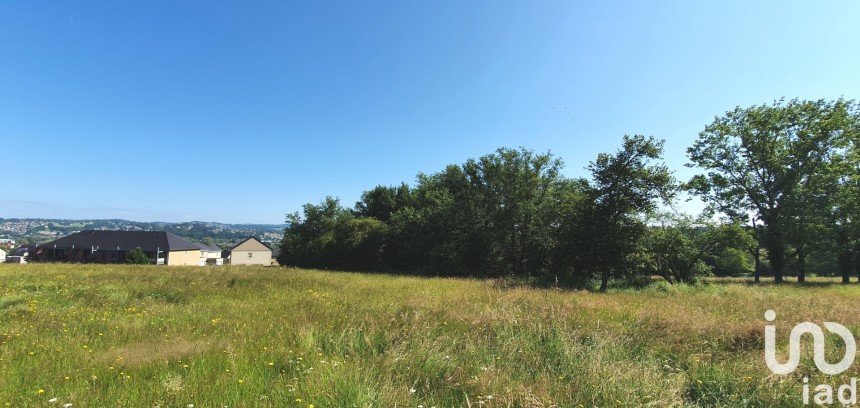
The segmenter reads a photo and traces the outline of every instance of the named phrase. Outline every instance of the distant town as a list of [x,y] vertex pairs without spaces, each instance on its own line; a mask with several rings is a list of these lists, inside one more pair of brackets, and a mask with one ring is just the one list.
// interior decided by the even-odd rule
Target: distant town
[[253,236],[270,245],[278,242],[283,235],[285,224],[228,224],[196,221],[176,223],[162,222],[141,222],[117,219],[99,220],[49,219],[18,218],[0,218],[0,240],[6,247],[33,244],[39,244],[85,230],[144,231],[165,231],[186,239],[218,246],[224,249],[246,237]]

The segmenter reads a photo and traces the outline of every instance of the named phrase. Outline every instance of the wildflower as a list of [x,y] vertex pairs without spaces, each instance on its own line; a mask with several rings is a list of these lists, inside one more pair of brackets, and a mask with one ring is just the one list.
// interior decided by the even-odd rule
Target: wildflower
[[413,387],[412,386],[409,390],[410,394],[414,394],[416,391],[417,390]]
[[244,382],[244,380],[242,379],[240,379],[238,380],[239,384],[245,383]]
[[67,403],[63,405],[63,408],[70,408],[74,405],[71,403]]
[[43,389],[38,389],[37,394],[42,394],[46,391]]
[[48,400],[49,403],[54,403],[58,401],[58,398],[55,397]]

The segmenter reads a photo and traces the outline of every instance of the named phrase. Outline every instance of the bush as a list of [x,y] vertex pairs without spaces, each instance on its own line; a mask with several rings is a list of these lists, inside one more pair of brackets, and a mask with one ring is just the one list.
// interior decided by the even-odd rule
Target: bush
[[126,263],[131,264],[149,264],[153,262],[151,260],[141,248],[137,248],[130,251],[126,254]]

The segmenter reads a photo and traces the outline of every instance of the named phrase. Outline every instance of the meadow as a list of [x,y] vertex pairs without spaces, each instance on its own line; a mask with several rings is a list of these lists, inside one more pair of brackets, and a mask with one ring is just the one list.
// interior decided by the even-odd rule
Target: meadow
[[[788,376],[772,376],[763,361],[763,311],[776,310],[780,350],[784,350],[790,327],[803,320],[840,322],[860,334],[860,285],[837,285],[823,279],[806,285],[750,285],[742,281],[723,281],[690,286],[653,285],[645,288],[598,293],[522,287],[491,280],[425,278],[278,268],[232,267],[202,268],[108,265],[0,265],[0,406],[237,407],[429,407],[787,406],[800,406],[801,376],[836,385],[857,374],[855,366],[838,378],[826,378],[805,359],[799,370]],[[830,338],[828,354],[838,354],[840,345]]]

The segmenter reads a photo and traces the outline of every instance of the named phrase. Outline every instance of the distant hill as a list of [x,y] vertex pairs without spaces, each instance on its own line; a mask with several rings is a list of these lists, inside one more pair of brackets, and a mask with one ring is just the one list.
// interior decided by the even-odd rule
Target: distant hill
[[256,236],[266,243],[277,243],[283,235],[285,224],[228,224],[196,221],[175,223],[163,222],[141,222],[117,219],[101,220],[41,219],[23,218],[0,218],[0,238],[9,238],[14,239],[19,243],[42,243],[83,230],[122,230],[139,231],[162,230],[170,232],[179,236],[199,242],[213,243],[225,248],[249,236]]

